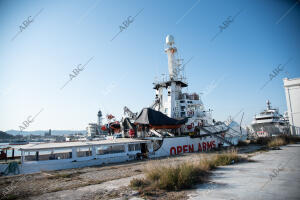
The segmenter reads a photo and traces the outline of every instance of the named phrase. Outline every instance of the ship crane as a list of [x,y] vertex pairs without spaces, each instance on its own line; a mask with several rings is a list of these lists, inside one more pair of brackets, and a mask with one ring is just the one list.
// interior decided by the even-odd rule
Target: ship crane
[[126,105],[123,109],[124,111],[124,115],[127,114],[130,119],[135,119],[137,117],[137,113],[133,113]]

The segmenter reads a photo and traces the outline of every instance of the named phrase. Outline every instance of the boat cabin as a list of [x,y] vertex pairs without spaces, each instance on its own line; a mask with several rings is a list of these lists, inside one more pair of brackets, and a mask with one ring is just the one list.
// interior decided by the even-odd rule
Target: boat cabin
[[21,153],[22,173],[30,173],[27,171],[54,170],[63,169],[81,167],[104,164],[108,163],[121,162],[137,159],[141,156],[153,152],[153,147],[150,140],[142,140],[127,138],[117,138],[117,139],[94,141],[78,142],[49,143],[33,144],[25,145],[19,149]]

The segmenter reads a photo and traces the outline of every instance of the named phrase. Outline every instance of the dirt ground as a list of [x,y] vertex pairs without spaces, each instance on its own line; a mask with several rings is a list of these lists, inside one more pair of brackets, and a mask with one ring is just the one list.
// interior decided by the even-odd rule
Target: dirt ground
[[[158,162],[162,164],[173,162],[181,162],[201,156],[209,156],[210,153],[191,153],[178,156],[163,158],[153,161],[154,160],[134,161],[125,163],[87,167],[83,168],[54,171],[50,171],[24,175],[0,177],[0,192],[1,196],[0,199],[82,199],[135,199],[139,199],[138,192],[132,190],[128,187],[129,181],[135,177],[143,176],[143,171],[150,162]],[[152,199],[186,199],[185,191],[179,192],[166,192],[159,194]],[[260,147],[256,145],[239,148],[239,153],[243,154],[258,150]]]

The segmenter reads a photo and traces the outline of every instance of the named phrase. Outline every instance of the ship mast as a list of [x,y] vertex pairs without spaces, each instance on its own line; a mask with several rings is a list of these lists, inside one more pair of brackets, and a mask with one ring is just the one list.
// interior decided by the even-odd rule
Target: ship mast
[[178,69],[180,65],[180,63],[176,62],[176,58],[175,55],[177,52],[177,48],[175,46],[174,37],[172,35],[168,35],[166,38],[166,43],[168,47],[165,50],[166,53],[168,57],[168,67],[170,80],[177,80],[178,76]]
[[266,104],[267,102],[267,109],[270,110],[271,108],[270,104],[271,104],[269,100],[267,100]]
[[[155,108],[160,111],[172,118],[180,118],[180,106],[176,104],[176,100],[178,100],[182,94],[182,88],[189,85],[185,82],[185,78],[183,75],[183,68],[180,60],[177,55],[177,49],[175,45],[174,37],[171,35],[166,36],[166,43],[167,47],[164,52],[167,54],[168,60],[168,66],[169,76],[161,81],[154,83],[154,89],[156,89],[156,101],[157,103]],[[163,101],[163,89],[166,89],[168,94],[166,102]]]

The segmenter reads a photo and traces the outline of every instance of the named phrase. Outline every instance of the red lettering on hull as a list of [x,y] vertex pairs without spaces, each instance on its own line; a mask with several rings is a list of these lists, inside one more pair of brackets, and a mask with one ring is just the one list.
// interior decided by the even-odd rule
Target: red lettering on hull
[[212,143],[211,142],[207,142],[207,148],[210,149],[212,148]]
[[215,141],[210,142],[212,143],[212,147],[215,148],[216,146]]
[[206,143],[204,141],[202,144],[203,151],[206,151]]
[[198,151],[202,151],[200,152],[204,151],[202,149],[201,143],[198,143]]
[[189,145],[189,152],[194,152],[194,145],[192,144],[193,145]]
[[177,146],[177,154],[180,154],[182,151],[182,147],[181,146]]
[[174,155],[176,155],[176,151],[175,147],[171,147],[170,150],[170,155],[173,155],[173,151],[174,151]]
[[[181,153],[194,152],[194,144],[190,144],[192,145],[185,145],[181,146],[173,147],[170,148],[170,155],[177,155]],[[209,150],[216,147],[215,141],[209,141],[211,142],[206,142],[198,143],[198,151],[200,152]]]
[[184,153],[188,152],[188,146],[186,145],[183,146],[183,151]]

